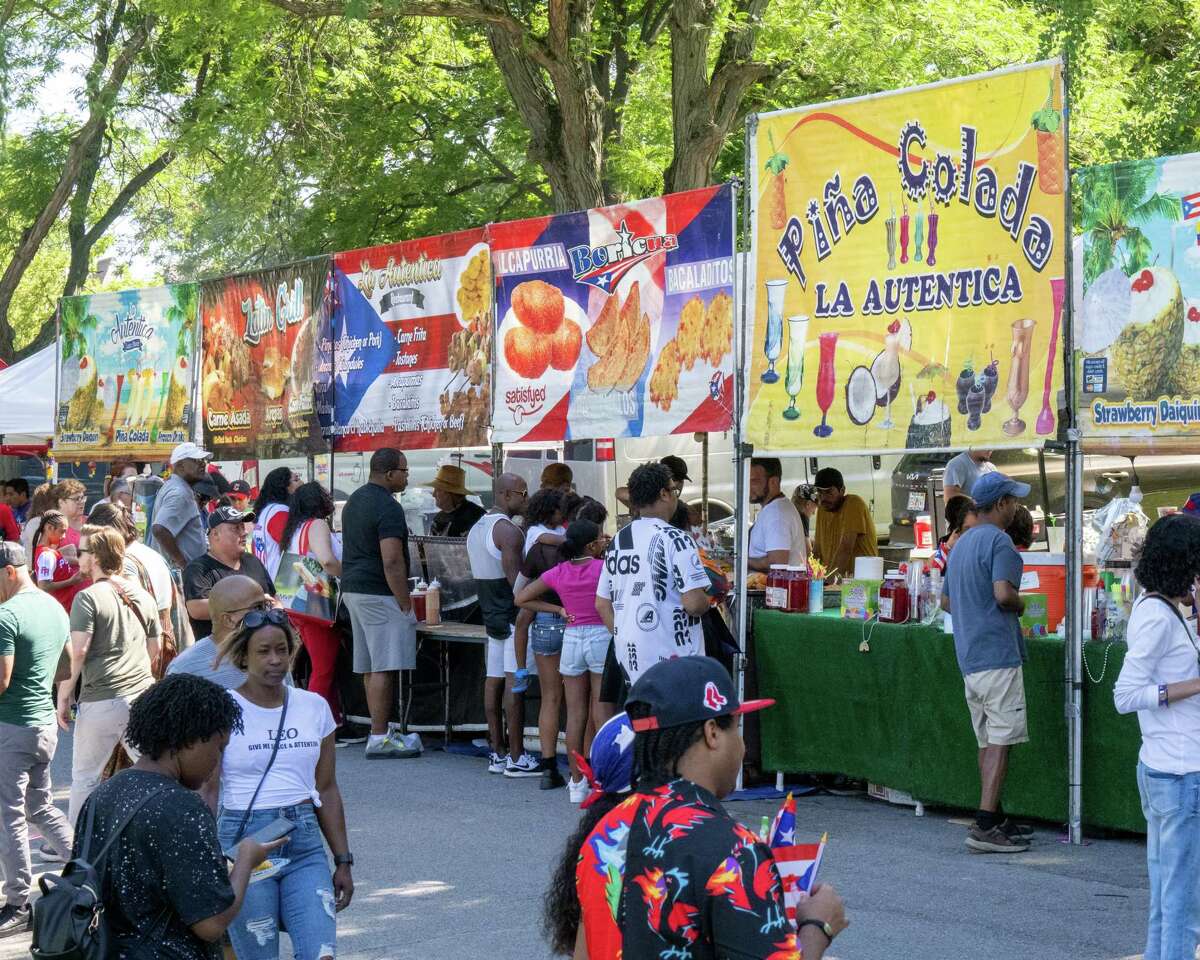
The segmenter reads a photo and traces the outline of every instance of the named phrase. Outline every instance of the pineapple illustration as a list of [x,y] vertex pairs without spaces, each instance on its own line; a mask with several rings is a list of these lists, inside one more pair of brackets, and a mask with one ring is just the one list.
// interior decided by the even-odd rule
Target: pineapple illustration
[[1161,265],[1141,270],[1131,281],[1130,312],[1124,328],[1108,350],[1122,384],[1134,400],[1152,399],[1159,396],[1168,382],[1182,346],[1185,320],[1184,304],[1179,283],[1172,271]]
[[777,150],[772,133],[767,132],[773,155],[766,161],[766,168],[771,176],[769,190],[766,201],[769,221],[772,229],[783,230],[787,223],[787,215],[785,191],[786,181],[784,172],[789,162],[785,154]]
[[1172,373],[1170,392],[1173,396],[1190,397],[1200,394],[1200,305],[1194,303],[1187,306],[1185,317],[1184,330],[1180,355]]
[[1062,130],[1062,118],[1060,112],[1053,107],[1054,87],[1053,82],[1044,107],[1032,115],[1031,123],[1036,133],[1038,152],[1038,181],[1042,192],[1051,195],[1062,195],[1064,187],[1064,148]]

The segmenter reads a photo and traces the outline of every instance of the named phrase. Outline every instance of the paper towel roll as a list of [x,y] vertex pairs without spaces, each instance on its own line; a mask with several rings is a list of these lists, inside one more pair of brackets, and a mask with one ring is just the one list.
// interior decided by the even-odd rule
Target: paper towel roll
[[884,576],[884,562],[882,557],[855,557],[854,580],[882,580]]

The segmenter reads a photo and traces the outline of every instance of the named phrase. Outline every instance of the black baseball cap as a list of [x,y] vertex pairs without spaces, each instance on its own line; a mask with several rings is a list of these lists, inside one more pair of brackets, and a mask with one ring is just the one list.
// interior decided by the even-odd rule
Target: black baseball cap
[[689,656],[663,661],[651,667],[634,683],[626,704],[640,703],[649,708],[650,716],[632,720],[633,729],[638,732],[674,727],[722,716],[742,714],[758,711],[775,704],[774,699],[760,699],[740,703],[733,680],[724,666],[714,659],[701,656]]
[[659,462],[667,468],[676,482],[690,481],[687,465],[683,458],[673,455],[668,455],[661,458]]
[[257,515],[252,511],[241,511],[231,506],[221,506],[212,512],[209,521],[209,529],[225,523],[246,523],[255,521]]
[[214,482],[206,475],[192,485],[192,489],[194,494],[213,500],[218,499],[220,494]]
[[15,541],[0,541],[0,568],[9,566],[18,567],[27,566],[26,552],[21,544]]
[[252,489],[249,483],[244,480],[236,480],[230,483],[228,491],[230,495],[248,498],[251,497]]

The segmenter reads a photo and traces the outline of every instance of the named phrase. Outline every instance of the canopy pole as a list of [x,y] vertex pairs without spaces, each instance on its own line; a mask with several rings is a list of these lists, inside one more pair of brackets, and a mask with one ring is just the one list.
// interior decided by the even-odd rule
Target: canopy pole
[[702,504],[702,534],[707,537],[709,521],[709,489],[710,473],[709,450],[709,434],[706,432],[701,435],[702,455],[702,482],[701,486]]
[[[749,276],[751,255],[748,240],[734,246],[748,248],[735,254],[734,268],[735,296],[742,322],[736,325],[734,340],[734,410],[733,422],[735,489],[735,638],[740,651],[734,658],[734,678],[739,699],[744,701],[747,639],[749,632],[746,543],[748,536],[746,521],[748,510],[748,469],[743,450],[743,429],[748,393],[746,384],[749,371],[746,342],[749,325]],[[752,145],[758,117],[752,115],[747,118],[747,132],[745,156],[745,188],[742,194],[743,237],[749,237],[750,224],[754,223],[751,167]],[[738,183],[733,183],[733,237],[737,237]],[[743,789],[744,763],[738,770],[736,789]],[[744,717],[738,715],[738,733],[744,736]],[[704,450],[707,479],[707,436]],[[705,500],[705,520],[707,524],[707,494]]]

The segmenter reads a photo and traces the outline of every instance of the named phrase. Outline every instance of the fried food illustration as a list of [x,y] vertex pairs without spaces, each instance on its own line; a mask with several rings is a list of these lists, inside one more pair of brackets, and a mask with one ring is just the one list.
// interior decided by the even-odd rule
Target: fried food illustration
[[733,329],[732,298],[724,291],[716,293],[707,306],[699,295],[692,296],[682,307],[675,337],[667,343],[660,354],[651,378],[650,387],[651,401],[665,411],[669,411],[671,404],[678,395],[678,381],[683,371],[691,371],[699,360],[705,360],[716,368],[724,356],[731,351]]
[[588,334],[588,346],[599,359],[588,369],[588,384],[590,389],[599,392],[631,390],[642,375],[649,357],[650,341],[650,320],[641,312],[639,283],[634,282],[618,312],[616,305],[616,295],[610,296],[597,321]]
[[288,367],[275,344],[271,343],[267,345],[264,351],[261,372],[261,384],[264,395],[270,400],[275,400],[282,396],[288,371]]
[[539,280],[522,282],[514,289],[512,297],[512,307],[517,320],[526,327],[540,334],[553,335],[562,324],[565,313],[564,297],[558,288]]
[[504,336],[504,354],[509,367],[519,376],[534,379],[542,376],[551,360],[551,341],[528,328],[518,324],[510,328]]
[[576,364],[581,351],[582,337],[578,324],[571,320],[565,320],[551,340],[551,365],[554,369],[565,371],[573,369]]
[[660,354],[651,376],[649,386],[651,401],[665,412],[669,412],[673,402],[678,396],[679,381],[681,370],[681,355],[676,340],[671,340]]
[[490,306],[490,287],[492,282],[488,251],[484,249],[477,252],[460,275],[460,284],[456,297],[464,319],[468,321],[487,313]]

